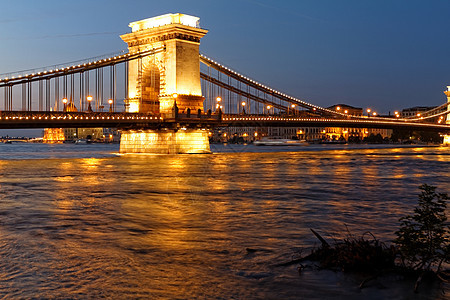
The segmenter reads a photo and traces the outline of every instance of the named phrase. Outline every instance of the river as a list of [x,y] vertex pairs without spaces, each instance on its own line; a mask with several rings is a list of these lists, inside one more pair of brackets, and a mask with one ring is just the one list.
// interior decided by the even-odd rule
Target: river
[[357,237],[368,231],[387,243],[394,238],[400,216],[411,213],[417,202],[418,186],[424,183],[437,186],[439,191],[449,193],[450,147],[409,147],[354,145],[287,147],[258,147],[250,145],[212,145],[213,155],[118,155],[118,145],[72,145],[14,144],[0,144],[0,298],[12,299],[41,298],[94,298],[251,299],[446,299],[438,286],[425,284],[419,294],[412,293],[413,282],[391,275],[383,277],[361,290],[357,287],[364,276],[308,268],[299,275],[296,265],[281,267],[275,265],[288,261],[302,248],[306,254],[317,242],[309,229],[314,228],[330,241],[345,235],[347,229]]

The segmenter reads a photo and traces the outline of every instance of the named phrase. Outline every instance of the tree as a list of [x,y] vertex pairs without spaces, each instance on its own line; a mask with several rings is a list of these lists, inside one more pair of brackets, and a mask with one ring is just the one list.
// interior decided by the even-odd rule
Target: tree
[[409,215],[398,219],[401,223],[400,228],[396,233],[397,237],[394,241],[399,247],[404,265],[420,271],[430,271],[434,266],[439,270],[442,262],[450,262],[450,226],[446,224],[447,218],[445,214],[446,206],[446,201],[450,199],[447,194],[440,193],[436,193],[436,187],[424,184],[419,187],[422,191],[419,197],[418,205],[414,210],[414,215]]

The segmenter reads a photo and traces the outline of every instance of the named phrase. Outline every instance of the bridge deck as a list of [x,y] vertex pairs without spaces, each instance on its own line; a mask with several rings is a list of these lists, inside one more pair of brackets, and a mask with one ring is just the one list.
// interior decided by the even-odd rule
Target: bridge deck
[[415,130],[435,131],[445,133],[450,133],[450,125],[444,124],[435,124],[415,122],[385,118],[349,119],[306,118],[291,116],[247,115],[230,115],[224,114],[220,116],[216,114],[199,116],[193,113],[188,119],[187,115],[180,114],[177,118],[164,118],[158,115],[139,113],[111,112],[47,112],[5,111],[0,113],[0,129],[38,128],[71,128],[104,127],[124,129],[142,129],[175,128],[183,127],[196,128],[228,127],[232,126],[239,127],[337,127],[360,128],[386,128],[390,129],[399,128]]

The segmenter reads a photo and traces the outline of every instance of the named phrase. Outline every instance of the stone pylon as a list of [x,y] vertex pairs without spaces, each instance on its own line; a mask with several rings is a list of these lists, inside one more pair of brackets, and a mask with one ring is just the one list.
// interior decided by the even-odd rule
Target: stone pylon
[[[443,92],[447,97],[447,111],[450,111],[450,86],[447,86],[447,90]],[[446,134],[448,135],[444,135],[443,145],[450,146],[450,135]],[[450,114],[447,114],[446,119],[446,124],[450,125]]]
[[[188,110],[196,112],[203,109],[203,98],[201,88],[199,50],[200,40],[208,31],[199,27],[199,17],[177,13],[164,15],[130,23],[133,32],[120,36],[128,44],[129,52],[145,52],[154,49],[159,49],[156,53],[129,62],[128,71],[128,96],[125,102],[127,112],[134,112],[160,114],[164,119],[175,118],[175,111],[182,113]],[[209,140],[207,131],[200,129],[186,129],[182,130],[168,129],[166,130],[152,130],[126,131],[122,132],[120,151],[124,153],[200,153],[209,152]]]

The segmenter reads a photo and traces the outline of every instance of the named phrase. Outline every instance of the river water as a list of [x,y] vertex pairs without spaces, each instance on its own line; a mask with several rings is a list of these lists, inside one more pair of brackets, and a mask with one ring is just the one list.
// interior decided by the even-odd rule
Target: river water
[[101,298],[128,299],[132,298],[213,299],[445,299],[441,288],[435,284],[424,284],[419,295],[412,292],[412,282],[393,275],[380,278],[361,290],[357,287],[364,276],[308,268],[299,275],[296,265],[281,267],[276,264],[288,261],[302,248],[306,254],[317,242],[309,229],[313,228],[330,240],[344,236],[347,229],[357,237],[368,230],[381,240],[389,242],[398,226],[398,218],[410,213],[417,202],[418,186],[425,183],[437,186],[439,191],[449,193],[450,148],[436,147],[350,146],[343,145],[329,146],[314,145],[295,148],[273,148],[239,145],[212,145],[213,155],[118,155],[118,145],[87,145],[1,144],[0,152],[0,298]]

